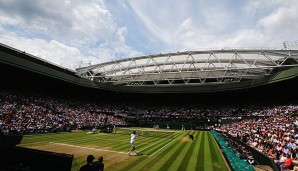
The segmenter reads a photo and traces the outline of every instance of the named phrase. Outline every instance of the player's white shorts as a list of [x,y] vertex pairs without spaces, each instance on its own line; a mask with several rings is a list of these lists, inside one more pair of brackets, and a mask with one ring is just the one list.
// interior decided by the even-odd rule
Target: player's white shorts
[[132,141],[130,142],[132,147],[135,147],[135,143],[136,142]]

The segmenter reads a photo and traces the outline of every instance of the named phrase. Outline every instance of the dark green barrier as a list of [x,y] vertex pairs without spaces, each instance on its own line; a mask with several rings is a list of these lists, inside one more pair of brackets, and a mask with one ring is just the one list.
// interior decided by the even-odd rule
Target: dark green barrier
[[228,144],[226,144],[225,140],[219,135],[218,134],[216,131],[212,130],[211,132],[219,145],[220,146],[222,151],[226,158],[231,168],[232,169],[236,171],[254,171],[254,167],[249,164],[246,159],[241,159],[239,154],[238,156],[236,152],[230,148],[228,148]]
[[[271,167],[274,171],[279,171],[279,169],[274,161],[274,160],[260,152],[256,150],[256,149],[241,141],[235,137],[232,136],[228,134],[226,134],[229,138],[235,141],[243,146],[252,153],[253,157],[254,157],[255,161],[261,165],[267,165]],[[220,132],[222,131],[217,131]]]

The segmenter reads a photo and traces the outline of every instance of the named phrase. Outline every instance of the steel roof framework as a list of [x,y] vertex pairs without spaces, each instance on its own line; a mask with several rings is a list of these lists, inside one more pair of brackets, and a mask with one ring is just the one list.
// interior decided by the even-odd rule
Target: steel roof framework
[[152,87],[157,86],[194,85],[223,84],[231,82],[240,82],[244,80],[261,78],[272,74],[276,68],[282,70],[298,66],[298,52],[289,50],[216,50],[214,51],[192,51],[152,55],[144,56],[119,60],[99,64],[77,69],[77,74],[82,77],[96,82],[105,83],[111,83],[115,85],[132,86],[148,86]]

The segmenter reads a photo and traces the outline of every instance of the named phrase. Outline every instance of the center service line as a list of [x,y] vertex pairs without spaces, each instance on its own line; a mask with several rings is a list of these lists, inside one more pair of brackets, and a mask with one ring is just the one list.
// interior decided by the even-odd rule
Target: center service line
[[139,151],[140,152],[149,148],[163,141],[164,141],[168,139],[163,139],[149,146],[144,148]]
[[163,148],[167,146],[175,140],[181,137],[183,134],[181,134],[181,135],[174,139],[168,143],[166,144],[162,147],[150,155],[149,157],[153,156],[153,155],[163,149]]

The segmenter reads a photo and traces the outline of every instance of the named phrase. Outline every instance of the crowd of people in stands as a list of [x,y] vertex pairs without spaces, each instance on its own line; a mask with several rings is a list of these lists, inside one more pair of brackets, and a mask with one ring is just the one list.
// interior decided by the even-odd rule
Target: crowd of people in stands
[[14,91],[0,91],[0,134],[34,133],[40,133],[66,131],[84,129],[91,129],[95,127],[100,127],[104,125],[126,125],[127,122],[111,113],[110,107],[97,105],[93,103],[91,103],[61,99],[31,94],[26,94]]
[[[298,160],[298,107],[297,103],[282,105],[277,105],[272,103],[266,104],[249,104],[241,105],[237,104],[216,106],[217,105],[195,104],[185,104],[181,105],[165,104],[135,103],[99,103],[63,98],[56,98],[52,96],[48,96],[13,90],[0,90],[0,134],[31,133],[40,133],[87,129],[91,129],[95,127],[100,127],[104,125],[111,125],[124,126],[129,124],[122,117],[132,116],[141,118],[178,119],[206,119],[210,120],[227,119],[235,119],[240,121],[227,124],[217,124],[214,128],[236,137],[245,143],[274,159],[279,167],[283,169],[288,165],[289,159]],[[236,142],[230,141],[231,146],[241,151],[243,156],[248,158],[252,155]],[[258,116],[253,119],[245,119],[243,118]]]
[[293,166],[292,160],[298,160],[298,105],[288,105],[284,106],[275,106],[266,112],[275,113],[271,117],[254,119],[255,120],[243,120],[240,122],[228,124],[220,125],[217,129],[236,137],[257,150],[275,160],[278,167],[282,170],[289,167]]
[[[297,107],[293,105],[281,106],[282,105],[275,106],[263,104],[247,104],[243,105],[235,104],[224,105],[198,104],[193,103],[187,104],[170,104],[132,103],[123,102],[117,103],[102,103],[89,102],[77,99],[56,98],[52,96],[47,96],[40,94],[11,90],[0,90],[0,132],[5,133],[47,132],[74,130],[83,129],[91,129],[95,127],[99,127],[105,124],[110,125],[124,126],[128,124],[122,117],[133,117],[151,119],[183,120],[183,119],[194,120],[204,119],[212,122],[225,119],[240,120],[244,118],[258,116],[263,117],[263,119],[257,121],[261,124],[267,122],[273,123],[271,120],[277,115],[284,114],[285,117],[297,110]],[[230,134],[234,134],[232,129],[235,125],[229,125],[220,129],[229,129]],[[244,120],[239,125],[246,125],[252,122],[249,120]],[[242,131],[238,136],[244,136]],[[206,125],[209,129],[211,125]],[[270,117],[268,122],[267,117]],[[254,136],[250,138],[255,138],[255,134]]]
[[226,143],[227,144],[229,148],[231,148],[235,151],[235,155],[236,155],[243,159],[247,159],[249,162],[249,160],[251,161],[250,164],[255,164],[255,161],[253,160],[253,156],[251,152],[252,151],[250,151],[244,146],[238,142],[233,139],[229,138],[228,133],[224,132],[219,132],[219,135],[225,139]]

